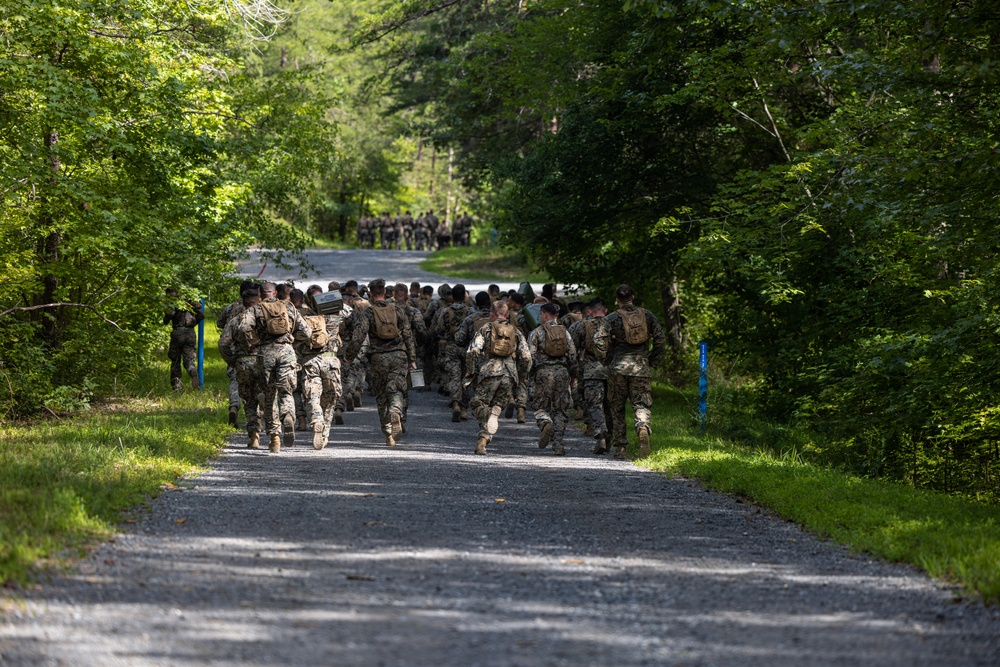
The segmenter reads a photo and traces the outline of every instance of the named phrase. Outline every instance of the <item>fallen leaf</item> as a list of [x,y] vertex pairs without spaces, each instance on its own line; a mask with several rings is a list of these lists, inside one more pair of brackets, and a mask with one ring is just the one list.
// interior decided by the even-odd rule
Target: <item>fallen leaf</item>
[[126,519],[125,518],[124,523],[131,524],[135,524],[137,521],[134,519]]
[[168,490],[171,490],[176,488],[177,487],[173,484],[168,482],[161,484],[161,488]]
[[186,519],[184,518],[180,518],[175,521],[176,524],[182,524],[186,522]]
[[564,559],[562,562],[566,564],[575,564],[580,565],[585,564],[585,560],[581,559],[573,558],[569,558],[571,559]]
[[104,563],[107,565],[113,565],[115,564],[115,560],[111,558],[108,558],[104,560]]
[[506,499],[504,498],[495,498],[495,502],[498,503],[502,503],[506,502]]
[[364,524],[370,526],[374,526],[383,525],[383,522],[379,521],[368,521]]

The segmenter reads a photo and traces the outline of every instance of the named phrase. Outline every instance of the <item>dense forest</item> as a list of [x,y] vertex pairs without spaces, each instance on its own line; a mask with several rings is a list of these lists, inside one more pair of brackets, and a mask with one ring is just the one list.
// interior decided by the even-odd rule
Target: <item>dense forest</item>
[[1000,490],[1000,344],[998,253],[1000,7],[984,0],[590,0],[586,1],[362,0],[356,2],[233,0],[110,2],[12,0],[0,8],[0,174],[3,180],[0,255],[6,288],[0,302],[0,414],[21,417],[67,391],[106,392],[147,361],[164,334],[158,323],[167,285],[189,298],[221,289],[234,258],[252,244],[293,252],[306,244],[305,233],[350,239],[361,211],[467,207],[555,278],[604,291],[630,281],[668,326],[673,353],[668,375],[682,378],[695,339],[706,338],[739,382],[739,410],[816,433],[813,456],[846,469],[946,491],[995,498]]

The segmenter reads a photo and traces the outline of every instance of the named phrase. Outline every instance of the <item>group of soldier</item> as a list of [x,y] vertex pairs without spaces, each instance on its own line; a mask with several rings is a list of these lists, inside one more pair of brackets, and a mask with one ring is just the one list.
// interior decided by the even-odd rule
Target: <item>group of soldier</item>
[[260,448],[263,434],[272,453],[294,442],[296,429],[312,431],[314,449],[323,449],[329,441],[332,426],[344,423],[344,413],[360,407],[365,389],[372,388],[386,445],[392,447],[406,433],[409,381],[416,390],[431,391],[433,383],[448,399],[452,422],[464,421],[471,414],[480,424],[474,453],[484,455],[498,430],[501,416],[524,424],[530,406],[539,432],[537,445],[565,455],[564,436],[574,406],[595,441],[594,454],[627,457],[626,405],[632,405],[639,457],[649,454],[651,391],[651,369],[659,363],[665,351],[665,335],[655,315],[635,305],[631,286],[619,285],[615,297],[617,309],[611,312],[602,298],[569,302],[556,295],[555,285],[547,284],[538,298],[528,288],[504,293],[495,285],[471,298],[463,285],[422,286],[418,283],[388,285],[380,278],[365,286],[353,281],[310,286],[304,293],[289,284],[243,282],[240,299],[221,310],[216,322],[222,332],[218,343],[230,378],[229,421],[235,428],[242,405],[250,449]]
[[467,214],[458,214],[449,227],[448,223],[439,219],[432,211],[421,213],[415,218],[408,212],[391,216],[385,211],[380,217],[368,216],[360,216],[357,225],[357,239],[361,248],[374,249],[377,241],[380,249],[433,250],[452,246],[469,246],[473,219]]

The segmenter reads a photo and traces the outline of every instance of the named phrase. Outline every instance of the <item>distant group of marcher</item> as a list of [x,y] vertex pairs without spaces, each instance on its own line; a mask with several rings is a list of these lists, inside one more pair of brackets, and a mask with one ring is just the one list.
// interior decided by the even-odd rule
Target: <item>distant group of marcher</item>
[[360,217],[357,224],[357,239],[360,247],[367,249],[382,248],[380,249],[433,250],[453,246],[470,246],[473,218],[467,214],[457,214],[450,225],[445,221],[440,220],[432,211],[421,213],[415,218],[408,211],[391,217],[386,211],[379,217],[365,215]]

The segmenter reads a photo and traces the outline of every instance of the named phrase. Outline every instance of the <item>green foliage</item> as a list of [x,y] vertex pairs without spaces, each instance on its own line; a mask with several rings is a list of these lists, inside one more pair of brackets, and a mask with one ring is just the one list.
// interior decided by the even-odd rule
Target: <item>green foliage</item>
[[[228,379],[225,365],[216,351],[218,332],[206,326],[205,391],[176,393],[169,390],[169,364],[160,350],[155,361],[118,390],[127,392],[82,415],[0,426],[0,582],[26,583],[34,577],[37,563],[53,565],[78,556],[89,543],[110,536],[126,513],[144,504],[179,476],[195,473],[208,458],[216,455],[230,432],[226,415]],[[80,395],[60,387],[52,395],[71,402],[81,400]]]
[[527,257],[522,253],[509,248],[497,247],[483,244],[464,247],[447,248],[433,252],[420,265],[423,270],[455,278],[500,281],[506,281],[542,283],[549,282],[549,276],[532,269]]
[[1000,602],[1000,573],[995,566],[1000,549],[1000,526],[994,506],[892,483],[873,481],[804,462],[794,448],[775,453],[770,439],[776,431],[785,431],[784,442],[808,440],[804,435],[776,426],[761,434],[757,425],[748,430],[758,430],[758,438],[748,438],[742,446],[711,435],[700,434],[691,426],[693,398],[659,385],[654,391],[653,454],[640,464],[658,470],[697,478],[711,488],[748,498],[813,532],[878,557],[919,566],[933,576],[961,585],[967,592],[980,595],[986,602]]

